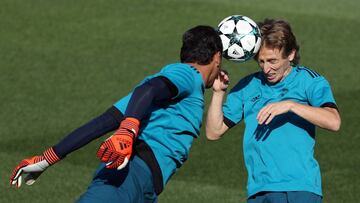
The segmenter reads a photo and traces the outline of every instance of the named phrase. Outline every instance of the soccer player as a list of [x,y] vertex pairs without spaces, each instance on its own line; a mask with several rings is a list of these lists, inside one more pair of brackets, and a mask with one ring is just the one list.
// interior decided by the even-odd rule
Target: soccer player
[[162,68],[160,72],[146,78],[129,94],[117,102],[104,113],[71,133],[56,145],[48,149],[41,155],[23,160],[14,170],[10,179],[10,184],[20,187],[23,179],[27,184],[32,184],[45,169],[62,159],[68,154],[97,138],[111,131],[116,130],[114,134],[102,143],[97,153],[97,157],[103,162],[98,169],[89,188],[80,198],[77,202],[140,202],[156,202],[165,185],[178,168],[187,160],[190,148],[194,139],[199,136],[204,108],[204,100],[203,96],[205,88],[212,87],[214,80],[219,75],[222,58],[222,47],[221,40],[214,28],[207,26],[197,26],[184,33],[182,46],[180,55],[181,63],[170,64]]
[[262,43],[259,51],[255,58],[261,70],[245,77],[238,82],[229,93],[224,104],[223,103],[226,89],[228,85],[219,80],[214,81],[213,94],[207,115],[206,132],[207,139],[218,140],[230,128],[244,120],[245,124],[243,143],[244,160],[248,175],[247,189],[248,193],[248,203],[309,203],[322,202],[322,195],[320,171],[318,162],[314,159],[315,133],[315,126],[332,131],[338,131],[342,122],[329,83],[323,76],[312,70],[299,64],[299,46],[288,22],[274,19],[267,19],[259,23],[262,36]]

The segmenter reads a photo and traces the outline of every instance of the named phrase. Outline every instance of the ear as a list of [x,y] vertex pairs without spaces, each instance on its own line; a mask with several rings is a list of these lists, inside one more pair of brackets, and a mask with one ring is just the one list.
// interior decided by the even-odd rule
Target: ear
[[218,52],[214,54],[213,59],[213,61],[217,64],[215,65],[220,65],[221,63],[222,56],[220,52]]
[[294,48],[289,55],[288,58],[289,61],[293,61],[294,57],[295,58],[296,51]]

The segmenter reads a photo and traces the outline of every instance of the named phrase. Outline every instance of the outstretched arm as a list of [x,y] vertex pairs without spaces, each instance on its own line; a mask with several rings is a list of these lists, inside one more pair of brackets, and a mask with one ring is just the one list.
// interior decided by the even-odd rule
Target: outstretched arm
[[120,122],[123,118],[123,114],[119,110],[114,107],[112,107],[99,116],[80,127],[72,132],[58,143],[53,148],[56,154],[62,159],[68,154],[84,146],[90,142],[118,128]]
[[14,169],[10,178],[10,184],[16,187],[20,187],[22,183],[22,176],[24,176],[24,182],[29,185],[32,185],[36,180],[49,166],[54,164],[59,161],[63,158],[68,154],[82,147],[91,141],[117,128],[122,117],[122,113],[113,107],[101,115],[77,129],[72,132],[57,144],[54,146],[48,149],[41,155],[36,156],[25,159],[20,162]]
[[155,78],[141,85],[135,89],[124,116],[116,107],[112,107],[106,111],[106,112],[80,127],[72,132],[57,144],[53,147],[54,151],[59,158],[62,159],[68,154],[84,146],[93,140],[119,128],[120,122],[126,117],[132,117],[141,120],[146,114],[147,110],[153,101],[164,100],[169,98],[176,94],[176,90],[168,88],[171,84],[166,82],[166,78]]

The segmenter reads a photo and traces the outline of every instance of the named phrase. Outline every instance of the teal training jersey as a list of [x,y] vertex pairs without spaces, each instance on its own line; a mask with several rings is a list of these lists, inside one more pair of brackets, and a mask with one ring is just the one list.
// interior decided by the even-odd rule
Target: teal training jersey
[[[156,158],[162,172],[164,184],[165,185],[174,172],[187,160],[189,152],[193,139],[199,136],[201,126],[204,107],[204,83],[201,74],[193,67],[186,64],[178,63],[166,66],[157,74],[147,77],[140,84],[154,77],[163,76],[170,80],[178,88],[178,94],[170,103],[159,105],[153,105],[150,110],[147,117],[142,119],[138,139],[144,140],[151,148]],[[114,106],[124,113],[132,93],[131,93],[124,98],[114,104]]]
[[245,124],[245,128],[243,140],[243,149],[245,163],[248,174],[248,197],[262,191],[307,191],[322,195],[320,170],[318,162],[314,159],[315,133],[315,126],[304,119],[291,112],[276,116],[268,125],[258,125],[256,117],[260,109],[266,105],[272,103],[287,100],[291,100],[299,103],[316,107],[326,106],[337,107],[328,81],[322,76],[308,68],[307,67],[293,67],[289,74],[279,83],[272,85],[268,84],[262,72],[258,72],[248,76],[238,82],[238,83],[230,92],[223,107],[225,120],[230,120],[232,124],[236,124],[244,119]]

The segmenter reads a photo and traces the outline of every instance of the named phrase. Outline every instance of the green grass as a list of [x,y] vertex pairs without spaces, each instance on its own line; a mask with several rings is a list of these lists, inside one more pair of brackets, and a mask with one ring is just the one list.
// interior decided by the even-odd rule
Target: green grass
[[[321,167],[323,178],[324,202],[358,202],[360,179],[358,173],[360,169],[359,143],[360,139],[359,114],[360,86],[356,85],[360,77],[357,65],[360,27],[360,3],[355,0],[344,2],[332,0],[272,1],[197,0],[125,1],[106,0],[50,1],[40,0],[34,1],[0,0],[0,11],[0,96],[0,160],[0,202],[72,202],[85,190],[98,163],[95,152],[101,140],[95,141],[48,170],[35,185],[17,190],[9,188],[8,179],[14,166],[23,158],[40,153],[46,148],[55,144],[69,132],[101,112],[127,93],[143,77],[159,70],[165,64],[178,61],[181,35],[187,29],[198,24],[215,25],[226,16],[233,14],[247,15],[258,21],[266,17],[281,17],[290,21],[301,45],[302,63],[325,75],[332,84],[342,116],[342,130],[336,134],[323,130],[318,130],[316,155]],[[164,192],[159,198],[159,202],[244,202],[246,193],[246,173],[242,156],[242,140],[243,124],[230,130],[223,139],[217,142],[206,141],[204,134],[195,142],[188,161],[171,180]],[[225,61],[224,65],[231,75],[232,84],[242,76],[257,70],[256,63],[235,64]],[[211,94],[206,92],[207,103]]]

